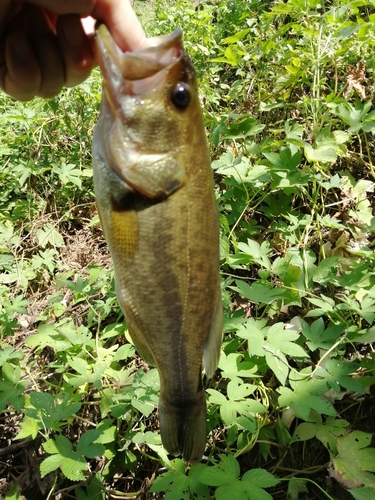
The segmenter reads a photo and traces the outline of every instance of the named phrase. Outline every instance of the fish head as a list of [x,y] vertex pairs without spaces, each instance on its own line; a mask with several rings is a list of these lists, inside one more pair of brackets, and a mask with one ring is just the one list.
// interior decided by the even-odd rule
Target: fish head
[[[123,164],[127,164],[127,169],[142,156],[156,159],[173,151],[175,155],[190,142],[193,130],[201,114],[196,81],[195,71],[190,60],[183,50],[181,28],[171,34],[148,39],[148,47],[132,52],[122,52],[112,38],[104,24],[98,28],[96,37],[97,59],[103,75],[103,93],[101,115],[105,123],[106,144],[104,146],[108,162],[121,179],[126,177]],[[128,161],[119,161],[124,159],[125,153]]]

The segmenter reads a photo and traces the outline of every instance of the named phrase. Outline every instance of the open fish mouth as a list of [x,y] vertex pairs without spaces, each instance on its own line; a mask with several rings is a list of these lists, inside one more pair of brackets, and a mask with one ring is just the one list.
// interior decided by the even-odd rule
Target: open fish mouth
[[97,30],[97,52],[96,56],[103,74],[105,93],[110,103],[116,102],[116,96],[122,95],[139,96],[154,91],[164,84],[169,68],[179,62],[184,52],[182,45],[182,31],[179,27],[172,34],[155,37],[148,39],[148,47],[132,52],[124,52],[117,46],[105,25],[101,24]]
[[170,35],[165,35],[148,39],[148,47],[132,52],[123,52],[115,43],[105,25],[101,25],[97,31],[96,45],[97,59],[103,74],[103,97],[101,105],[101,119],[95,133],[95,138],[101,136],[97,142],[102,150],[102,155],[109,167],[123,182],[123,188],[136,191],[149,198],[164,199],[178,189],[186,180],[186,171],[182,161],[176,158],[176,150],[185,147],[184,136],[171,148],[171,137],[181,120],[190,123],[186,117],[193,112],[196,94],[195,72],[182,47],[182,30],[178,29]]

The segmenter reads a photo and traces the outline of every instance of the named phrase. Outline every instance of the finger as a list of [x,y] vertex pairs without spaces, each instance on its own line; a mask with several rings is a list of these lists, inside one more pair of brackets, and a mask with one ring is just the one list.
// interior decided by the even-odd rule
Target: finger
[[75,15],[65,15],[59,17],[56,26],[57,37],[59,45],[65,64],[65,86],[70,87],[79,84],[88,77],[94,64],[94,58],[91,50],[89,41],[85,33],[79,17]]
[[147,39],[141,24],[136,14],[131,5],[129,0],[97,0],[94,8],[91,14],[97,20],[104,22],[109,30],[117,45],[124,51],[132,51],[143,47],[147,47]]
[[22,32],[14,32],[7,37],[5,44],[5,59],[1,65],[0,70],[0,86],[9,95],[21,101],[26,101],[31,99],[36,95],[39,90],[41,81],[41,74],[39,65],[28,39]]
[[7,25],[18,13],[21,8],[21,6],[16,4],[11,0],[0,0],[0,33],[2,34],[4,29]]
[[28,31],[29,39],[40,68],[41,74],[41,78],[40,87],[36,95],[40,97],[47,98],[51,97],[57,94],[65,84],[65,64],[54,31],[51,26],[49,18],[43,10],[32,6],[25,6],[23,12],[28,22]]
[[[86,16],[90,15],[94,7],[97,0],[17,0],[18,3],[27,3],[35,5],[55,14],[63,15],[66,14],[77,14],[81,16]],[[116,0],[120,2],[122,0]]]
[[65,81],[65,68],[64,61],[56,40],[52,35],[45,34],[42,38],[42,36],[37,40],[34,39],[34,43],[35,53],[40,66],[41,74],[41,82],[39,90],[36,95],[45,98],[50,98],[58,94],[64,85]]
[[147,46],[147,40],[142,27],[131,5],[130,0],[31,0],[27,0],[28,3],[36,5],[56,14],[77,14],[83,17],[90,15],[96,19],[105,23],[112,35],[115,41],[123,51],[131,51]]

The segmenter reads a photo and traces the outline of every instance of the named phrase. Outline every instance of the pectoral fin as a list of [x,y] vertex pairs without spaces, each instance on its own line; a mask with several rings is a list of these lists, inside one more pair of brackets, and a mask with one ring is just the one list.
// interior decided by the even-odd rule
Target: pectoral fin
[[[136,211],[132,210],[124,211],[119,211],[112,208],[111,215],[111,230],[109,235],[105,234],[107,240],[110,245],[115,263],[125,259],[133,259],[138,248],[138,217]],[[119,272],[117,268],[115,272]]]
[[212,319],[211,328],[204,347],[203,358],[203,364],[206,374],[209,379],[213,377],[219,361],[221,349],[223,326],[223,309],[220,286],[217,293],[216,303]]

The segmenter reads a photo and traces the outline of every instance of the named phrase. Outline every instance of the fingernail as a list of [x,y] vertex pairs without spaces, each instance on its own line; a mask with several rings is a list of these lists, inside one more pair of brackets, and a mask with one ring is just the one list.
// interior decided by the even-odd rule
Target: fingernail
[[61,22],[62,26],[63,33],[66,40],[70,45],[78,46],[82,44],[84,40],[84,34],[81,22],[78,16],[72,15],[68,15],[66,16],[62,16]]

